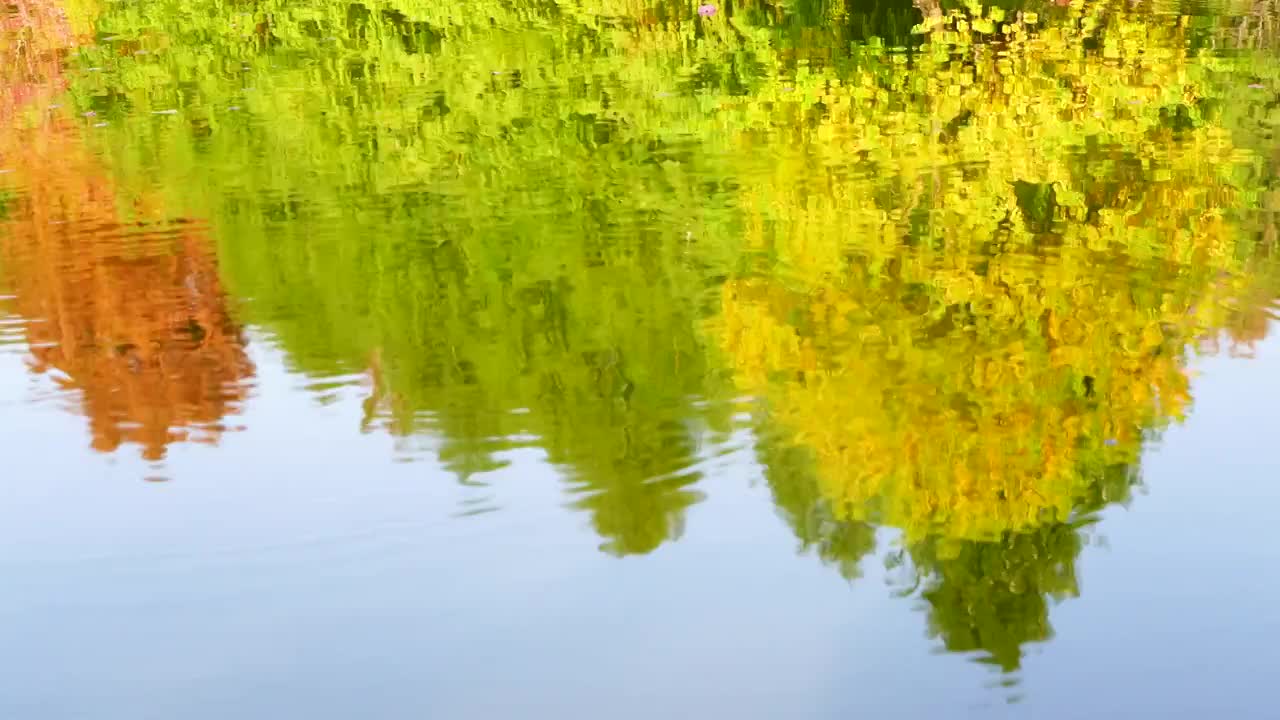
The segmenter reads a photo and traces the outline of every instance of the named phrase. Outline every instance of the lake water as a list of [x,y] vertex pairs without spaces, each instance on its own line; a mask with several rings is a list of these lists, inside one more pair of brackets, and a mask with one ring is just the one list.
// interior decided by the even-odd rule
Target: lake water
[[17,0],[0,8],[0,687],[0,718],[595,718],[1276,717],[1271,680],[1280,667],[1280,550],[1272,520],[1280,498],[1271,411],[1280,401],[1280,8],[1269,2],[928,2],[588,0],[189,0]]

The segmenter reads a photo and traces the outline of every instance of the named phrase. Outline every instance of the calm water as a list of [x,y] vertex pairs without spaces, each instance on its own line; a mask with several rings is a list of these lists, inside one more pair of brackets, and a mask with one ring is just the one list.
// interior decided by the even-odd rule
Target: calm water
[[410,718],[1276,717],[1272,679],[1280,665],[1280,546],[1271,522],[1280,499],[1272,415],[1280,399],[1280,147],[1280,8],[1265,0],[1006,2],[995,8],[927,2],[588,0],[188,0],[15,0],[0,11],[0,595],[0,718]]

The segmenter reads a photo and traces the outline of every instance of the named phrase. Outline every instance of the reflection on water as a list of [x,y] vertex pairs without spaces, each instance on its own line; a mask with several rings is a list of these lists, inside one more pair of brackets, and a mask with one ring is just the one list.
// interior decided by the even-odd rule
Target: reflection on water
[[142,221],[122,224],[112,188],[79,146],[75,131],[56,119],[18,137],[22,145],[8,156],[22,169],[20,191],[9,205],[4,222],[3,266],[13,298],[12,310],[24,318],[32,371],[53,376],[63,390],[74,390],[89,421],[94,449],[111,452],[126,442],[140,444],[145,458],[159,460],[170,442],[185,438],[213,441],[223,428],[223,420],[244,397],[244,382],[252,373],[239,331],[226,312],[213,258],[202,230],[180,221],[155,230]]
[[[1242,148],[1254,141],[1245,131],[1257,119],[1233,117],[1220,107],[1235,100],[1248,65],[1207,67],[1184,24],[1103,11],[1100,5],[1075,22],[1043,30],[1024,21],[1004,24],[999,46],[974,42],[992,17],[936,19],[946,52],[924,46],[910,69],[874,64],[835,85],[822,79],[819,121],[795,129],[794,144],[770,149],[774,169],[744,182],[747,251],[760,258],[753,270],[723,284],[722,312],[709,320],[743,390],[769,398],[762,420],[812,465],[807,500],[787,512],[801,538],[849,574],[874,547],[869,524],[889,525],[905,532],[898,560],[912,564],[935,631],[949,650],[976,651],[1007,672],[1019,668],[1023,644],[1050,638],[1047,599],[1073,595],[1081,525],[1102,506],[1127,499],[1144,443],[1184,413],[1190,399],[1186,367],[1191,347],[1213,345],[1225,331],[1236,349],[1259,338],[1275,294],[1273,165]],[[774,479],[776,499],[796,503],[791,472]],[[1092,42],[1112,51],[1087,52]]]
[[[0,140],[0,151],[12,171],[0,224],[3,273],[13,312],[27,319],[24,332],[33,372],[52,375],[62,389],[74,391],[90,424],[93,448],[111,452],[126,442],[140,444],[145,458],[159,460],[170,442],[190,438],[213,441],[223,428],[223,419],[244,397],[243,382],[251,373],[239,330],[227,314],[214,259],[203,230],[189,221],[148,222],[145,196],[119,197],[108,176],[84,146],[81,130],[57,108],[9,106],[10,117],[26,112]],[[53,83],[62,77],[56,52],[71,33],[48,30],[40,21],[66,28],[66,20],[48,6],[33,5],[33,43],[19,43],[12,83],[28,101],[25,83],[42,59]]]
[[1126,501],[1145,449],[1191,402],[1187,367],[1195,352],[1246,351],[1264,336],[1280,283],[1277,257],[1280,85],[1269,5],[1232,3],[887,2],[856,12],[840,2],[22,2],[5,35],[41,38],[34,13],[94,27],[73,56],[71,29],[40,42],[11,43],[0,178],[5,282],[39,373],[55,369],[77,390],[97,449],[139,442],[153,459],[186,435],[212,440],[244,401],[251,372],[239,328],[251,324],[269,335],[320,392],[359,382],[368,399],[351,430],[430,438],[433,455],[463,483],[504,468],[513,448],[534,446],[615,556],[648,553],[678,536],[703,492],[704,459],[746,424],[778,510],[804,547],[854,581],[877,550],[877,527],[901,534],[884,559],[910,570],[933,632],[949,651],[975,652],[1005,672],[1018,669],[1026,644],[1050,638],[1049,601],[1078,593],[1075,562],[1095,513]]

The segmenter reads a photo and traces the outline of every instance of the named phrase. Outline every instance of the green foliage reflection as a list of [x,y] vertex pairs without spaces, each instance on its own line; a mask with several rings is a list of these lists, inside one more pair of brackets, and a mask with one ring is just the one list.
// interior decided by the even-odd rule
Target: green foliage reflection
[[852,579],[874,547],[874,527],[895,527],[922,578],[934,628],[950,650],[982,650],[1002,670],[1017,668],[1023,644],[1049,637],[1047,599],[1074,594],[1080,516],[1126,496],[1146,441],[1184,414],[1191,400],[1186,367],[1196,347],[1258,340],[1276,293],[1276,109],[1259,101],[1280,79],[1253,16],[1156,14],[1111,1],[962,3],[726,2],[704,18],[693,3],[651,1],[262,0],[251,5],[201,1],[107,3],[96,22],[104,43],[81,50],[71,91],[79,109],[111,123],[96,135],[127,195],[159,190],[176,213],[209,219],[219,243],[219,267],[242,321],[270,330],[299,371],[340,383],[357,374],[372,386],[362,427],[437,438],[441,460],[462,479],[499,468],[511,447],[534,445],[562,472],[609,553],[647,553],[678,534],[695,501],[703,440],[732,426],[724,399],[741,392],[759,401],[759,455],[779,510],[804,545]]

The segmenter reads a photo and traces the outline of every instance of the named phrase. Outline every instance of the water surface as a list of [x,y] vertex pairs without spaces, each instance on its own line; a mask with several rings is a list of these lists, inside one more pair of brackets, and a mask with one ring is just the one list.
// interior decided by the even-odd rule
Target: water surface
[[989,7],[887,1],[865,9],[832,2],[334,2],[184,3],[19,0],[0,17],[0,432],[4,651],[0,709],[17,718],[812,716],[1269,717],[1268,678],[1280,661],[1269,510],[1277,499],[1268,424],[1280,348],[1269,334],[1280,288],[1277,18],[1266,3],[1005,2]]

